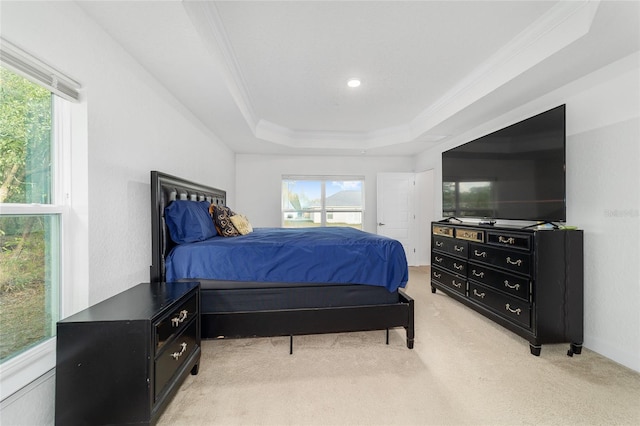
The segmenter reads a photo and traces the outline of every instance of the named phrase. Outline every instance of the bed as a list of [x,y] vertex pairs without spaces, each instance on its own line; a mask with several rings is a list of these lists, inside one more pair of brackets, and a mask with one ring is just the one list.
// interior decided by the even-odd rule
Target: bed
[[[395,250],[393,242],[364,232],[345,228],[338,231],[327,228],[320,236],[319,252],[309,252],[309,234],[317,231],[274,228],[257,228],[249,234],[231,238],[219,237],[176,245],[171,236],[164,210],[176,200],[204,202],[217,206],[226,206],[226,191],[156,171],[151,171],[152,263],[150,269],[151,282],[178,281],[199,281],[201,285],[201,338],[291,336],[291,351],[294,335],[359,331],[386,330],[387,344],[389,340],[389,329],[403,327],[406,331],[406,346],[411,349],[414,343],[414,301],[403,290],[407,277],[406,259],[390,256],[389,251]],[[337,259],[345,258],[353,247],[343,248],[332,240],[342,234],[351,246],[360,245],[361,240],[373,239],[387,251],[382,254],[359,253],[357,268],[348,267],[338,261],[314,262],[318,255],[328,256],[335,251]],[[261,252],[269,245],[278,247],[275,252]],[[298,269],[294,279],[289,273],[292,269]],[[378,277],[366,273],[378,269]],[[247,258],[258,249],[258,257]],[[284,266],[287,274],[277,272]],[[294,257],[301,251],[303,257]],[[281,242],[289,238],[291,242]]]

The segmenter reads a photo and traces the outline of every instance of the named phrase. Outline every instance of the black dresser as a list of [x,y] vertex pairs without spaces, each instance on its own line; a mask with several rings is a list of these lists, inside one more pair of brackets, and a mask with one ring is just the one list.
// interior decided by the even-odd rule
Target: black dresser
[[149,424],[154,424],[188,373],[197,374],[200,358],[200,287],[198,282],[183,283],[162,283],[140,284],[57,323],[57,350],[55,418],[58,425]]
[[431,289],[434,294],[439,289],[496,322],[528,340],[532,354],[540,356],[541,344],[560,343],[570,343],[569,355],[581,353],[583,338],[583,232],[579,230],[546,229],[539,230],[510,227],[486,226],[433,222],[432,227]]

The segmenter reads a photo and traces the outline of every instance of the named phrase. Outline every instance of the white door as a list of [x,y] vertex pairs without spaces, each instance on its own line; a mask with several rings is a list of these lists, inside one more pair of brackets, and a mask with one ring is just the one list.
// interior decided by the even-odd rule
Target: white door
[[415,266],[415,244],[412,237],[415,233],[414,191],[415,183],[415,175],[411,173],[378,173],[377,178],[377,233],[397,240],[403,244],[409,266]]

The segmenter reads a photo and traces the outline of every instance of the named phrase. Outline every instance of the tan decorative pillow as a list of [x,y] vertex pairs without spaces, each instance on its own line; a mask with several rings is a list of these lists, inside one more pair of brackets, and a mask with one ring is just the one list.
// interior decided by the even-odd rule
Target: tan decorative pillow
[[245,235],[252,232],[253,230],[252,226],[246,217],[237,213],[236,215],[230,217],[230,221],[241,235]]

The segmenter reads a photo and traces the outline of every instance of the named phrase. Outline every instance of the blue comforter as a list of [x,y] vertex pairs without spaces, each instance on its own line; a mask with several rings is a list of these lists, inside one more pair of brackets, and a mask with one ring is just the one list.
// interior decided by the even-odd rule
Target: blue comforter
[[204,241],[176,246],[166,260],[166,280],[171,281],[182,279],[206,279],[235,281],[276,282],[348,283],[381,286],[393,291],[405,286],[408,280],[407,260],[402,245],[396,240],[346,227],[296,228],[257,228],[250,234],[230,238],[214,237]]

